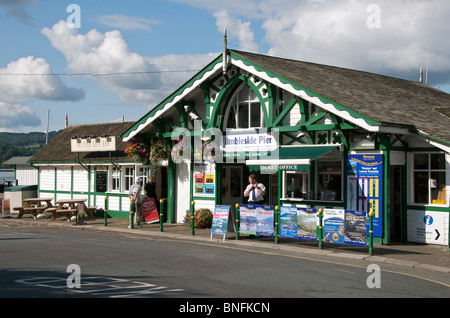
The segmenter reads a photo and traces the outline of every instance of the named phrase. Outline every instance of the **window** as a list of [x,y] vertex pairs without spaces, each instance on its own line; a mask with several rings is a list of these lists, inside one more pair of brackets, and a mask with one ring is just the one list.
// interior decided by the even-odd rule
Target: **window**
[[446,204],[446,172],[445,170],[446,162],[444,154],[414,154],[414,203],[423,204]]
[[248,85],[244,84],[231,99],[227,112],[226,121],[226,128],[231,129],[237,129],[260,128],[263,126],[263,115],[260,102],[256,94]]
[[112,167],[112,171],[111,175],[112,179],[111,191],[120,192],[120,171],[119,169],[114,167],[113,169]]
[[342,187],[342,161],[317,161],[318,180],[317,187],[317,199],[327,201],[342,201],[341,191]]
[[128,167],[126,168],[125,169],[125,174],[124,191],[127,192],[130,190],[131,185],[133,185],[134,181],[134,168],[132,167]]
[[136,169],[138,169],[137,174],[137,176],[141,177],[143,181],[142,184],[145,185],[148,181],[149,169],[151,168],[147,167],[140,166]]
[[307,198],[308,196],[309,183],[308,182],[308,174],[304,173],[286,172],[285,177],[285,183],[284,185],[285,193],[284,197],[287,199],[298,199]]

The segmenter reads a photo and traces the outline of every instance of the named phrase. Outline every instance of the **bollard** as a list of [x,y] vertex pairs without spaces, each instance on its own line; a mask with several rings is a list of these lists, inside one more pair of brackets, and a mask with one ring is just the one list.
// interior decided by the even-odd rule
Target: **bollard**
[[319,209],[319,233],[318,237],[319,243],[319,249],[323,249],[323,209]]
[[194,229],[195,219],[194,221],[195,217],[195,201],[192,201],[191,204],[191,235],[195,235],[195,227]]
[[106,195],[105,197],[105,202],[104,217],[104,226],[105,226],[109,225],[107,223],[107,208],[108,210],[107,201],[108,197]]
[[159,216],[160,220],[160,232],[163,232],[164,231],[163,226],[163,204],[165,200],[166,199],[161,199],[160,202],[160,212]]
[[238,240],[239,240],[239,234],[240,224],[239,226],[240,218],[240,205],[238,204],[235,205],[236,209],[236,215],[235,228],[236,226],[235,233],[235,239]]
[[275,234],[275,244],[279,244],[279,224],[280,220],[279,216],[279,207],[277,206],[275,206]]
[[369,255],[373,255],[373,220],[374,212],[369,212],[369,224],[370,222],[369,229]]
[[135,213],[134,209],[133,198],[131,198],[130,201],[130,223],[129,228],[134,229],[134,213]]

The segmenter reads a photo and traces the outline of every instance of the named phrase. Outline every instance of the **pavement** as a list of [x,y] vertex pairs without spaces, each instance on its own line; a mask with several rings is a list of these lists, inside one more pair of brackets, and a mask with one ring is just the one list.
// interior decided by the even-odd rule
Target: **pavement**
[[311,242],[299,240],[280,238],[277,245],[274,238],[244,235],[240,235],[237,241],[234,232],[229,232],[223,241],[223,236],[214,234],[211,239],[211,229],[195,229],[195,234],[191,235],[191,228],[181,224],[163,224],[163,231],[161,231],[159,223],[155,224],[143,224],[140,228],[129,229],[129,220],[113,218],[108,218],[106,227],[103,218],[85,219],[79,225],[74,222],[68,222],[63,216],[53,221],[49,218],[41,219],[35,219],[30,215],[26,215],[21,219],[17,219],[13,213],[11,218],[0,219],[0,225],[6,225],[10,224],[28,226],[38,226],[63,229],[70,229],[140,235],[145,236],[156,236],[176,239],[220,242],[224,244],[232,244],[264,248],[270,250],[279,250],[288,251],[304,254],[317,254],[380,263],[386,263],[418,269],[450,274],[450,252],[447,246],[442,246],[408,243],[394,243],[390,245],[375,245],[373,255],[369,255],[368,247],[363,247],[347,245],[339,245],[325,242],[323,249],[319,249],[318,242]]

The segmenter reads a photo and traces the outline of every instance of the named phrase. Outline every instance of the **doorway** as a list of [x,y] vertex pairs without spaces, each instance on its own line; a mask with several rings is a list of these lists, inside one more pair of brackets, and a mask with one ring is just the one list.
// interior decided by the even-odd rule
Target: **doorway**
[[397,241],[401,241],[402,237],[402,210],[403,204],[402,195],[403,191],[402,178],[402,166],[392,166],[390,173],[390,232],[391,240]]
[[222,198],[222,205],[230,205],[230,214],[228,222],[228,231],[235,232],[235,228],[236,212],[235,206],[238,202],[241,205],[243,196],[244,189],[243,178],[243,166],[223,166],[222,171],[222,192],[221,190]]

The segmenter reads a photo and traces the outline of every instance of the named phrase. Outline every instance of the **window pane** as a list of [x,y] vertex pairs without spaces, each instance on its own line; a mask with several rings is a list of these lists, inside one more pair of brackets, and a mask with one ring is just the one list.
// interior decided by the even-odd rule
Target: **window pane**
[[431,199],[433,204],[446,204],[445,172],[432,172],[431,175]]
[[288,173],[286,175],[286,185],[285,192],[286,190],[285,197],[288,198],[293,198],[298,199],[303,198],[307,198],[308,190],[308,174]]
[[238,96],[238,101],[240,102],[249,101],[249,88],[247,87],[245,87],[241,89]]
[[444,170],[445,168],[445,155],[443,154],[431,154],[431,169],[435,169]]
[[251,127],[253,128],[257,128],[261,127],[261,105],[258,103],[255,103],[251,104]]
[[248,104],[239,104],[239,128],[249,128],[249,108]]
[[236,127],[236,116],[235,105],[231,106],[228,118],[226,127],[230,129],[235,129]]
[[319,174],[319,181],[318,198],[319,200],[332,201],[341,200],[342,177],[338,174]]
[[414,157],[414,168],[417,169],[428,169],[428,154],[416,154]]
[[415,172],[414,175],[414,183],[415,187],[414,191],[415,197],[415,203],[428,203],[429,191],[428,173],[426,172]]

